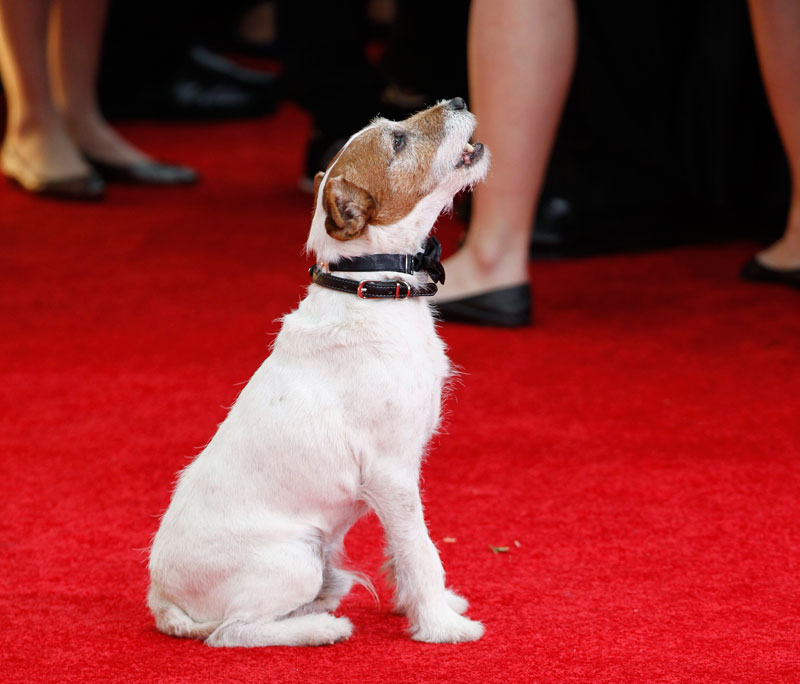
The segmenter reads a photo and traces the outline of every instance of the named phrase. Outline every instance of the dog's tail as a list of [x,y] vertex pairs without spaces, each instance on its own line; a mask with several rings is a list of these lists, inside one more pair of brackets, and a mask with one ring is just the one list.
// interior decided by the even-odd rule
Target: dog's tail
[[178,606],[160,595],[155,588],[151,587],[148,597],[148,604],[155,619],[157,629],[163,633],[176,637],[205,639],[220,625],[222,621],[197,622]]
[[380,606],[380,598],[371,579],[364,573],[356,571],[348,571],[354,583],[358,584],[365,588],[377,606]]

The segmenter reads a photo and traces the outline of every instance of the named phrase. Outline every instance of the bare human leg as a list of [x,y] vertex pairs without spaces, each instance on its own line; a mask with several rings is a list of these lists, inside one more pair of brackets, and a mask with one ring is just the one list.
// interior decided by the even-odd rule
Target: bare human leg
[[758,254],[756,258],[762,265],[779,270],[792,270],[800,268],[800,40],[800,4],[795,0],[750,0],[749,5],[755,41],[764,82],[771,107],[789,163],[792,183],[791,204],[784,234],[779,240]]
[[101,113],[97,99],[96,84],[98,65],[109,0],[53,0],[49,49],[50,72],[52,76],[54,97],[58,109],[61,113],[77,146],[87,155],[102,162],[124,166],[148,161],[149,157],[126,141],[110,126]]
[[447,282],[437,300],[447,301],[529,282],[527,268],[531,225],[547,165],[575,64],[577,35],[577,14],[573,0],[516,0],[499,5],[491,0],[474,0],[471,9],[468,52],[472,109],[480,122],[475,139],[484,142],[492,153],[492,167],[484,184],[476,190],[470,227],[463,247],[445,262]]
[[48,37],[48,18],[52,5],[51,0],[0,0],[0,72],[6,93],[8,120],[6,135],[3,146],[4,157],[12,155],[36,176],[44,180],[53,180],[82,176],[89,172],[89,167],[76,148],[53,102],[45,49]]

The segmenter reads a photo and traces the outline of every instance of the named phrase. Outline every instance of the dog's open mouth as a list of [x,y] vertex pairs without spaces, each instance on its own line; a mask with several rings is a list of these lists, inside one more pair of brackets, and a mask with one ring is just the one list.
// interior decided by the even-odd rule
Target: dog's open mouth
[[469,167],[481,159],[484,153],[484,146],[481,142],[474,143],[468,142],[464,149],[458,162],[455,167],[456,168]]

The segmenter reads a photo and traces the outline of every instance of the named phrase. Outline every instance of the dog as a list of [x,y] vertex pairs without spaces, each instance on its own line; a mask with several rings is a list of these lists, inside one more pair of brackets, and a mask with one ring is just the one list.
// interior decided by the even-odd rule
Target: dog
[[440,557],[427,532],[419,488],[420,469],[426,446],[439,423],[442,392],[451,369],[426,298],[444,276],[429,235],[439,214],[451,205],[455,193],[484,179],[490,158],[483,144],[470,142],[477,122],[461,98],[453,98],[398,123],[379,118],[352,137],[315,181],[315,207],[306,249],[316,257],[312,283],[297,309],[284,317],[270,355],[246,385],[208,445],[181,473],[150,550],[148,604],[161,633],[203,639],[210,646],[324,645],[349,638],[352,622],[332,613],[360,576],[341,567],[343,540],[351,525],[372,509],[386,530],[388,576],[394,585],[395,607],[409,618],[411,638],[426,642],[465,642],[481,638],[483,625],[464,616],[468,602],[446,586]]

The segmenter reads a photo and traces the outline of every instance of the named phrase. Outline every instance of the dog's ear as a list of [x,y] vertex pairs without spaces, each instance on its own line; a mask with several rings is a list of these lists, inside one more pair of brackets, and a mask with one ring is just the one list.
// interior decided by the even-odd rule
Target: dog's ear
[[327,180],[323,193],[323,207],[326,211],[327,215],[325,222],[326,231],[333,238],[344,241],[359,237],[364,233],[370,220],[375,214],[377,207],[375,200],[366,190],[348,181],[343,176],[336,176]]
[[318,195],[320,184],[324,176],[324,171],[318,171],[314,178],[314,185],[313,192],[314,202],[313,206],[316,207],[317,203]]

